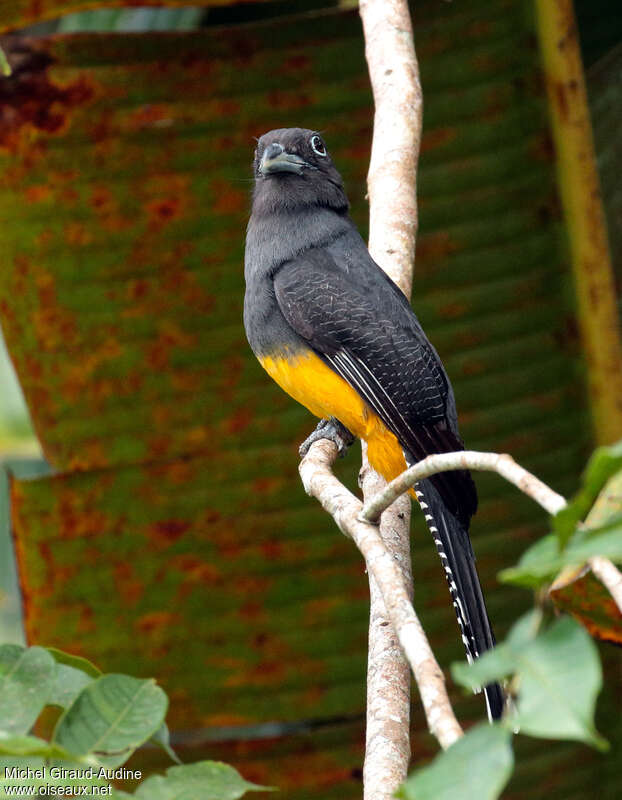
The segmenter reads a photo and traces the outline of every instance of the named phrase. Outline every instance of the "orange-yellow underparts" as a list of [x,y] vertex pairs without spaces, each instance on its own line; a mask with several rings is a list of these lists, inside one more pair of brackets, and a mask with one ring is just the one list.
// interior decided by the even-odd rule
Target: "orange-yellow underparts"
[[286,357],[260,357],[261,365],[283,390],[319,418],[335,417],[356,436],[366,441],[368,445],[368,457],[372,467],[390,481],[406,468],[402,449],[393,433],[389,431],[379,417],[351,386],[312,352]]

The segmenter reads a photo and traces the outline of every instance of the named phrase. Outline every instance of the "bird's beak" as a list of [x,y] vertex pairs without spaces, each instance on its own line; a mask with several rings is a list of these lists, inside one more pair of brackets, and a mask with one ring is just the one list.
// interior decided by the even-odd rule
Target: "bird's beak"
[[289,172],[298,174],[302,173],[304,167],[309,165],[301,157],[293,153],[289,153],[278,143],[272,143],[265,149],[261,159],[259,170],[262,174],[266,175],[281,172]]

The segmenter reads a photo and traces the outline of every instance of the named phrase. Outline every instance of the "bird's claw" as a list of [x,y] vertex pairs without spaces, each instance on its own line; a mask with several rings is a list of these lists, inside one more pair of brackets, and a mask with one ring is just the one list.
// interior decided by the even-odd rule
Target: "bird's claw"
[[322,439],[327,439],[335,443],[338,449],[338,453],[339,457],[344,457],[349,447],[353,442],[355,438],[351,432],[336,419],[332,417],[320,421],[315,429],[303,442],[299,448],[299,454],[302,459],[305,456],[313,443]]

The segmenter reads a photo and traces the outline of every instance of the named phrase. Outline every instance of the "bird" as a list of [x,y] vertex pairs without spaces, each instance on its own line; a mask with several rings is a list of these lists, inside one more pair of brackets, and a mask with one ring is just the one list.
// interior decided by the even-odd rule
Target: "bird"
[[[322,421],[303,445],[303,453],[316,438],[333,438],[342,454],[356,437],[366,441],[370,465],[388,481],[429,454],[463,450],[453,390],[441,359],[427,337],[406,296],[373,259],[349,212],[349,203],[341,177],[319,132],[301,127],[270,130],[258,139],[253,162],[254,185],[245,248],[244,326],[249,344],[264,370],[288,394]],[[417,483],[411,492],[419,503],[441,560],[469,662],[495,646],[495,640],[483,597],[469,534],[470,521],[477,508],[477,491],[467,469],[440,473]],[[502,688],[493,682],[483,688],[489,720],[501,718],[505,706]]]

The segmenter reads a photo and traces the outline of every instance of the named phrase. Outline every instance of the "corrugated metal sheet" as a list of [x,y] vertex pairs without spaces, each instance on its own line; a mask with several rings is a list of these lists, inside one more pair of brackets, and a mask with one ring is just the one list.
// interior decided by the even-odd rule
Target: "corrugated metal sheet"
[[[85,653],[105,669],[159,675],[171,695],[173,729],[357,714],[363,709],[367,587],[359,557],[298,486],[296,446],[313,422],[269,381],[250,355],[241,326],[243,237],[247,213],[252,137],[272,127],[301,124],[322,129],[347,182],[356,220],[366,228],[365,182],[372,117],[359,20],[353,11],[289,21],[176,35],[82,35],[22,43],[22,65],[2,95],[0,228],[0,311],[2,322],[45,452],[60,474],[46,480],[13,482],[13,511],[30,639]],[[420,180],[421,225],[412,304],[444,359],[456,389],[465,440],[473,448],[506,450],[564,494],[573,489],[590,443],[584,374],[553,166],[547,111],[529,2],[450,4],[428,1],[415,5],[415,26],[426,102]],[[247,777],[283,787],[282,797],[359,797],[360,725],[353,723],[282,740],[222,746],[222,755],[240,763]],[[495,478],[478,477],[482,503],[472,529],[492,616],[501,635],[529,597],[494,583],[494,573],[513,562],[545,525],[540,511]],[[523,742],[526,761],[507,797],[588,797],[603,767],[591,753],[569,746]],[[442,664],[462,656],[452,611],[430,538],[417,521],[412,534],[417,602]],[[610,698],[600,729],[615,736],[615,699]],[[479,697],[459,701],[467,720],[482,713]],[[434,752],[430,738],[421,732],[414,738],[418,754]],[[356,452],[338,468],[354,484]]]

